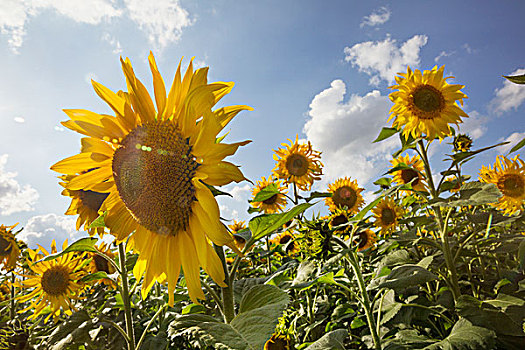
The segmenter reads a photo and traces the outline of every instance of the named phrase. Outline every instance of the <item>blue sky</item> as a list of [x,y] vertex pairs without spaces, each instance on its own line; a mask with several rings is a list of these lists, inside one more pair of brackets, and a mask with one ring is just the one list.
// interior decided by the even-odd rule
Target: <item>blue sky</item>
[[[0,0],[0,123],[3,136],[0,141],[0,223],[10,225],[18,221],[25,229],[21,237],[33,246],[37,243],[48,245],[51,239],[76,239],[84,235],[74,230],[75,217],[63,216],[70,200],[61,196],[56,174],[48,168],[57,161],[78,152],[81,136],[64,128],[58,123],[67,119],[62,108],[84,108],[100,113],[110,113],[109,109],[93,92],[89,79],[94,79],[116,91],[125,87],[118,56],[129,57],[139,77],[152,88],[147,56],[152,49],[165,80],[170,81],[181,57],[195,57],[195,64],[210,66],[209,81],[236,81],[236,86],[220,105],[248,104],[256,110],[242,113],[230,125],[229,141],[254,140],[230,158],[253,181],[269,175],[274,165],[272,150],[297,134],[323,153],[324,177],[313,189],[325,190],[328,183],[342,176],[350,176],[366,187],[365,198],[373,198],[371,182],[388,169],[390,155],[397,147],[394,139],[378,144],[370,144],[386,121],[391,104],[387,96],[395,74],[406,70],[407,65],[424,70],[446,64],[446,75],[455,75],[454,82],[465,85],[464,92],[469,96],[464,109],[471,116],[460,128],[474,137],[474,147],[483,147],[507,139],[514,144],[524,137],[525,87],[506,83],[501,75],[525,73],[525,46],[523,40],[525,3],[521,1],[443,1],[438,3],[427,1],[285,1],[69,0]],[[220,200],[223,218],[249,219],[246,209],[252,185],[241,183],[225,187],[235,196]],[[505,147],[485,154],[466,168],[474,177],[481,164],[492,164],[496,156],[511,147]],[[435,172],[443,168],[442,155],[448,146],[445,142],[432,148]]]

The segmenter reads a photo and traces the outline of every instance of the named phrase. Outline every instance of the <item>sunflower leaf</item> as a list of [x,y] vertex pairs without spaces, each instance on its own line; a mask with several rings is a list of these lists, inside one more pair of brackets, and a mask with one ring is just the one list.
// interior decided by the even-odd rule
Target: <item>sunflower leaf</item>
[[98,272],[90,274],[87,275],[82,278],[81,279],[82,282],[86,282],[95,281],[103,279],[109,279],[109,277],[106,272],[102,271],[98,271]]
[[373,142],[374,143],[376,143],[386,139],[396,134],[399,130],[398,130],[395,128],[393,128],[383,127],[380,133],[377,137]]
[[89,226],[89,228],[93,228],[106,227],[105,222],[105,217],[107,213],[107,211],[105,211],[105,212],[97,217]]
[[511,82],[517,84],[525,84],[525,74],[521,75],[511,76],[502,76]]
[[457,164],[461,164],[465,163],[473,158],[473,156],[477,154],[491,149],[500,146],[510,143],[511,142],[505,141],[507,142],[502,142],[494,145],[482,148],[474,151],[462,152],[455,153],[455,154],[451,156],[453,162],[451,166],[451,168]]
[[345,348],[344,343],[343,345],[344,340],[348,335],[348,331],[344,329],[337,329],[326,334],[316,341],[307,347],[305,350],[344,350]]
[[257,240],[271,233],[279,228],[284,224],[309,208],[315,204],[303,203],[292,208],[286,212],[278,214],[265,214],[257,216],[249,221],[249,228],[252,233],[252,239]]
[[523,138],[520,142],[513,147],[512,148],[508,153],[509,154],[515,152],[525,146],[525,138]]
[[424,350],[449,350],[460,349],[465,350],[488,349],[493,349],[495,345],[495,334],[493,331],[483,327],[479,327],[474,325],[466,319],[461,318],[458,322],[455,323],[448,337],[438,342],[425,347]]
[[434,205],[448,207],[452,207],[472,205],[479,205],[497,202],[501,195],[501,193],[495,185],[490,183],[473,182],[463,183],[460,189],[460,198],[458,199],[453,196],[446,200],[440,200],[435,202]]
[[40,260],[36,262],[52,260],[70,252],[97,252],[97,250],[94,246],[98,239],[93,237],[87,237],[76,241],[70,245],[65,249],[61,252],[55,253],[56,254],[51,254]]
[[275,195],[279,194],[280,193],[276,183],[271,183],[262,189],[257,193],[253,199],[249,201],[250,203],[257,202],[262,202],[265,200],[269,199]]
[[413,286],[429,282],[433,280],[437,279],[437,276],[426,269],[418,265],[406,264],[401,266],[395,267],[391,272],[378,286],[378,288],[388,288],[396,290],[401,290],[411,286]]

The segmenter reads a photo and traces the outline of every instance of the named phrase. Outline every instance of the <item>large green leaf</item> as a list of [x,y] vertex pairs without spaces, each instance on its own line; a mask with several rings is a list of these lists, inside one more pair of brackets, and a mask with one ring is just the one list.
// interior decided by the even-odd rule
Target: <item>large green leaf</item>
[[512,147],[512,149],[507,153],[509,154],[515,152],[525,146],[525,138],[523,138],[519,143]]
[[256,195],[250,202],[261,202],[270,198],[280,193],[276,183],[271,183],[259,191]]
[[512,82],[516,84],[525,84],[525,73],[524,75],[508,76],[503,76],[503,77]]
[[495,333],[489,329],[472,325],[472,323],[462,317],[458,322],[456,322],[449,335],[444,339],[438,342],[424,348],[424,350],[470,350],[493,349],[495,345]]
[[441,206],[448,207],[453,207],[473,205],[479,205],[497,202],[501,195],[501,193],[495,185],[490,183],[474,182],[469,182],[462,185],[460,189],[460,198],[451,197],[450,199],[442,201],[438,201],[434,204]]
[[249,228],[252,233],[253,239],[257,240],[267,235],[280,228],[284,224],[309,208],[315,204],[303,203],[298,205],[283,213],[277,214],[265,214],[257,216],[249,221]]
[[330,332],[326,334],[316,341],[307,347],[305,350],[346,350],[343,344],[344,340],[348,335],[348,331],[344,329],[338,329]]
[[374,143],[379,142],[388,138],[396,134],[399,130],[398,130],[395,128],[383,127],[380,133],[377,137],[373,142]]
[[437,279],[437,276],[426,269],[417,265],[408,264],[404,265],[395,267],[387,277],[379,284],[378,288],[388,288],[396,290],[400,290],[404,289],[408,287],[426,283],[431,281]]
[[97,252],[97,250],[94,246],[98,239],[93,237],[83,238],[78,240],[70,245],[65,249],[61,252],[55,253],[56,254],[51,254],[40,260],[42,261],[46,261],[55,259],[67,253],[72,252]]

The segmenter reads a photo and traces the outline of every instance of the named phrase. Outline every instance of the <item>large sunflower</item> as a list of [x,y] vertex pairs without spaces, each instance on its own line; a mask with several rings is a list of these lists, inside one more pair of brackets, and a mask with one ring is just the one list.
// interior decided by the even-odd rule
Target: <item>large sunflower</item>
[[423,162],[418,155],[414,155],[411,159],[407,153],[405,156],[400,156],[391,160],[392,166],[394,168],[398,166],[402,163],[409,167],[404,169],[397,170],[392,173],[393,177],[393,181],[398,184],[407,184],[411,182],[412,188],[417,191],[426,191],[426,186],[424,182],[424,175],[423,177],[424,166]]
[[374,214],[375,226],[380,228],[382,234],[386,234],[390,233],[395,230],[398,224],[398,220],[403,216],[403,209],[395,203],[392,199],[388,198],[384,198],[371,210]]
[[274,183],[279,193],[274,194],[273,196],[260,202],[251,202],[254,207],[259,209],[268,214],[275,213],[283,210],[286,206],[287,202],[286,198],[287,188],[283,184],[281,180],[272,180],[270,176],[268,179],[262,176],[261,180],[256,182],[256,187],[252,191],[252,198],[255,198],[255,196],[268,186]]
[[437,137],[441,139],[453,133],[449,124],[457,124],[462,122],[461,117],[469,117],[455,102],[459,101],[463,106],[463,99],[468,97],[460,90],[465,86],[457,84],[448,84],[446,80],[453,77],[443,78],[444,66],[438,69],[436,65],[432,70],[426,70],[422,73],[418,70],[413,71],[408,67],[407,73],[401,73],[395,78],[397,84],[389,88],[398,90],[391,93],[389,97],[394,104],[391,108],[389,120],[394,118],[392,126],[400,128],[404,126],[403,134],[407,136],[411,134],[415,138],[423,136],[430,140]]
[[[79,215],[76,222],[76,229],[79,230],[83,225],[83,229],[87,231],[91,236],[95,234],[95,232],[102,236],[104,235],[104,227],[89,228],[89,226],[99,215],[98,211],[99,211],[104,201],[108,196],[108,193],[104,193],[87,190],[70,190],[66,188],[62,191],[62,195],[67,196],[71,198],[71,203],[65,214],[68,215]],[[77,176],[74,175],[64,175],[59,177],[65,181],[59,183],[65,188],[69,182]]]
[[498,156],[493,169],[490,165],[489,167],[482,166],[479,179],[483,182],[495,184],[504,196],[499,198],[498,202],[493,205],[499,209],[504,211],[505,214],[512,214],[525,208],[525,164],[517,154],[513,159],[509,159],[503,156]]
[[105,224],[120,242],[133,233],[128,242],[128,249],[132,248],[140,254],[133,272],[138,279],[145,274],[141,293],[145,297],[155,281],[168,283],[169,303],[173,306],[175,286],[182,266],[191,299],[195,301],[205,298],[200,285],[200,265],[219,286],[225,286],[222,264],[211,244],[227,245],[238,252],[232,237],[220,220],[219,207],[208,185],[217,186],[245,180],[240,168],[222,159],[235,153],[239,146],[246,145],[249,141],[227,144],[217,141],[217,135],[241,110],[252,110],[247,106],[241,105],[224,107],[212,111],[213,106],[234,87],[234,82],[207,83],[208,67],[193,70],[192,61],[182,78],[180,62],[171,88],[167,95],[164,82],[157,68],[154,58],[150,53],[149,62],[153,77],[155,104],[144,86],[135,75],[129,60],[121,60],[129,91],[115,93],[97,82],[92,82],[96,93],[113,109],[115,116],[98,114],[85,110],[64,110],[72,120],[62,122],[64,126],[90,137],[83,140],[83,152],[63,160],[51,167],[54,171],[69,175],[79,174],[67,184],[67,189],[109,193],[100,210],[106,211]]
[[0,265],[4,265],[2,267],[9,271],[15,268],[17,260],[20,254],[20,250],[16,241],[15,235],[12,231],[18,223],[11,226],[0,225]]
[[[46,321],[52,316],[56,319],[60,314],[62,308],[66,314],[71,314],[71,310],[75,310],[73,300],[78,299],[85,286],[79,281],[86,273],[83,268],[83,255],[75,255],[75,253],[67,253],[53,260],[34,262],[50,254],[41,246],[36,252],[29,248],[28,251],[31,260],[28,260],[29,267],[33,274],[23,276],[27,278],[20,283],[26,288],[35,288],[31,292],[25,295],[16,298],[21,302],[32,300],[30,306],[19,312],[24,312],[33,308],[35,309],[33,314],[29,316],[29,319],[35,319],[48,305],[51,309],[51,313],[46,317]],[[51,253],[53,254],[57,252],[55,242],[53,239]],[[67,246],[67,239],[62,246],[64,250]],[[41,251],[43,255],[38,252]]]
[[346,209],[349,214],[353,214],[357,213],[364,202],[361,192],[365,189],[359,187],[356,180],[352,180],[347,177],[343,177],[328,185],[328,192],[333,195],[324,199],[331,212],[335,212],[339,209]]
[[295,183],[298,189],[306,191],[310,189],[315,180],[320,180],[323,165],[320,160],[321,153],[312,149],[310,141],[305,144],[298,144],[298,134],[294,143],[289,139],[290,145],[282,143],[283,148],[279,148],[278,150],[274,150],[275,154],[273,155],[274,159],[277,163],[274,168],[273,171],[277,178],[282,179],[288,184]]

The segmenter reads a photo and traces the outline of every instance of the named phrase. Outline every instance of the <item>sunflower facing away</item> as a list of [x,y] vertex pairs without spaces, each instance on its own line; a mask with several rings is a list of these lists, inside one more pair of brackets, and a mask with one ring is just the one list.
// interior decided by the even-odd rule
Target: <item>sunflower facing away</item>
[[233,220],[233,224],[227,225],[230,230],[233,236],[234,241],[239,250],[243,249],[246,243],[246,241],[242,236],[237,234],[240,231],[247,228],[245,224],[245,221],[241,221]]
[[358,247],[357,251],[360,252],[368,249],[374,247],[374,246],[377,241],[377,237],[375,233],[371,230],[370,229],[366,229],[366,230],[360,232],[358,235],[359,240]]
[[0,225],[0,265],[3,265],[3,268],[9,271],[15,268],[17,260],[20,254],[20,250],[16,241],[15,235],[12,231],[18,223],[11,226]]
[[288,184],[294,183],[299,190],[309,191],[315,180],[320,180],[323,165],[320,160],[321,153],[312,149],[310,141],[305,144],[298,144],[298,134],[294,143],[289,139],[290,145],[282,143],[283,148],[279,148],[278,150],[274,150],[275,154],[273,155],[274,159],[277,163],[274,168],[273,171],[277,178],[282,179]]
[[375,223],[374,221],[375,226],[381,228],[381,234],[388,234],[394,231],[398,224],[398,219],[402,217],[404,213],[402,208],[395,203],[392,199],[388,198],[384,198],[378,203],[376,207],[371,210],[374,214]]
[[389,121],[394,117],[393,127],[404,127],[403,133],[406,137],[411,134],[415,139],[423,135],[430,140],[437,138],[441,139],[453,133],[449,124],[457,124],[462,122],[461,117],[469,117],[455,102],[459,101],[463,106],[463,100],[468,97],[460,90],[465,86],[457,84],[448,84],[446,80],[453,77],[443,78],[444,66],[438,69],[436,65],[432,70],[426,70],[422,73],[418,70],[412,71],[409,66],[406,73],[400,73],[395,79],[397,84],[389,88],[398,90],[393,92],[389,96],[394,105],[391,107]]
[[[94,253],[88,253],[86,257],[92,259],[87,267],[88,272],[92,274],[99,272],[104,272],[108,275],[115,273],[115,269],[113,265],[101,256]],[[101,243],[97,246],[95,246],[95,249],[104,254],[109,258],[114,259],[116,255],[115,253],[111,251],[110,246],[105,243]],[[100,283],[104,284],[113,288],[117,287],[113,280],[106,278],[100,280]]]
[[[71,203],[65,214],[68,215],[79,215],[76,222],[76,230],[80,230],[81,227],[88,232],[90,236],[94,235],[96,231],[101,237],[104,235],[104,227],[89,228],[89,226],[99,215],[98,211],[99,211],[104,201],[108,196],[108,193],[104,193],[87,190],[69,190],[66,188],[62,191],[62,195],[67,196],[71,198]],[[67,187],[67,185],[72,179],[76,177],[75,175],[64,175],[59,177],[65,182],[59,182],[63,187]]]
[[512,214],[525,208],[525,163],[517,154],[513,159],[509,159],[503,156],[498,156],[493,168],[490,166],[486,167],[482,166],[479,179],[483,182],[495,184],[504,196],[499,198],[498,202],[492,205],[501,210],[506,214]]
[[417,191],[426,191],[426,187],[424,181],[424,177],[422,173],[424,169],[424,165],[423,162],[418,155],[414,155],[411,159],[407,153],[405,156],[400,156],[391,160],[392,166],[394,168],[398,166],[402,163],[409,167],[409,168],[397,170],[392,173],[393,177],[393,181],[398,184],[407,184],[411,182],[412,188]]
[[331,212],[334,212],[338,209],[346,209],[349,214],[353,214],[357,213],[364,202],[361,192],[365,189],[359,188],[356,180],[352,180],[347,177],[343,177],[328,185],[328,192],[333,195],[324,199]]
[[[337,209],[328,216],[321,219],[328,220],[328,225],[330,229],[335,229],[333,228],[348,223],[350,218],[352,215],[350,212],[344,209]],[[341,228],[336,228],[334,231],[335,234],[343,235],[349,232],[350,226],[344,226]]]
[[471,138],[468,135],[464,134],[460,134],[456,136],[455,135],[453,142],[454,151],[457,152],[467,152],[469,151],[471,147],[473,142]]
[[207,67],[194,70],[191,60],[183,77],[179,64],[171,89],[167,91],[152,54],[149,55],[149,63],[153,77],[155,103],[145,87],[135,75],[129,59],[121,60],[128,91],[115,93],[97,82],[93,82],[94,90],[113,110],[115,116],[99,114],[85,110],[64,110],[70,119],[62,125],[89,137],[83,140],[83,152],[58,162],[51,169],[67,175],[78,175],[67,183],[66,189],[109,193],[101,208],[101,212],[107,211],[105,224],[120,242],[129,236],[128,248],[140,253],[133,271],[138,280],[143,274],[142,295],[146,296],[155,281],[168,283],[169,303],[173,306],[175,286],[182,266],[191,299],[195,301],[205,298],[200,285],[200,266],[219,286],[225,286],[222,264],[211,243],[229,246],[237,252],[233,239],[221,221],[217,202],[207,185],[220,186],[245,180],[240,168],[222,159],[235,153],[239,146],[246,145],[249,141],[227,144],[216,141],[219,133],[238,113],[251,107],[240,105],[223,107],[212,111],[213,106],[234,87],[234,82],[207,83]]
[[[51,313],[46,317],[45,322],[52,316],[56,320],[60,314],[62,308],[67,315],[71,314],[71,310],[75,310],[73,300],[78,299],[85,286],[79,281],[86,273],[83,268],[83,256],[72,253],[67,253],[53,260],[37,262],[34,262],[50,254],[44,248],[40,247],[36,252],[31,249],[27,250],[32,261],[28,260],[29,267],[33,274],[29,275],[23,275],[26,279],[21,282],[25,288],[34,288],[31,292],[25,295],[16,298],[21,302],[25,302],[32,299],[31,304],[25,309],[19,312],[24,312],[30,309],[35,308],[34,312],[28,319],[35,319],[48,305],[51,309]],[[51,253],[53,254],[57,252],[55,242],[53,239]],[[64,250],[67,246],[67,239],[62,246]],[[43,255],[38,252],[42,251]]]
[[265,213],[268,214],[276,213],[283,210],[286,206],[287,202],[286,198],[287,188],[283,184],[281,180],[272,180],[270,176],[268,179],[262,176],[261,180],[256,182],[256,187],[252,191],[252,200],[259,193],[269,185],[274,184],[276,187],[279,193],[274,194],[273,196],[260,202],[251,202],[252,206],[261,210]]

